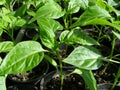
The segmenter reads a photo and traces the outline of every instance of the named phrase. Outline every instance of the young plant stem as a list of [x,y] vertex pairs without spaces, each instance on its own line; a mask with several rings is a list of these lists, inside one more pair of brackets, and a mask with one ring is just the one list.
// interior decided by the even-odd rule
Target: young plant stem
[[10,30],[10,28],[7,33],[10,37],[11,39],[14,43],[15,44],[14,36],[13,33],[13,29]]
[[63,18],[64,23],[65,27],[65,29],[68,29],[67,17],[66,19],[67,15],[66,14]]
[[[112,60],[113,56],[114,49],[115,45],[116,38],[117,37],[113,36],[112,46],[110,56],[110,60]],[[109,60],[102,72],[101,75],[105,72],[108,67],[110,63],[110,62]]]
[[103,29],[102,25],[100,29],[98,26],[94,26],[98,29],[99,33],[97,40],[99,43],[100,38],[102,34],[102,27]]
[[25,75],[25,73],[21,73],[23,80],[24,82],[26,80]]
[[113,90],[119,80],[118,80],[120,77],[120,66],[117,73],[117,76],[116,74],[115,79],[111,89],[109,90]]
[[13,1],[11,6],[12,6],[11,8],[13,11],[13,7],[17,1],[18,0],[15,0]]
[[56,51],[57,57],[59,61],[60,69],[60,82],[61,80],[60,90],[62,90],[63,82],[64,77],[63,73],[62,64],[62,59],[60,55],[59,51]]
[[72,24],[72,15],[70,15],[70,27]]
[[62,67],[62,62],[63,61],[59,60],[60,66],[60,77],[61,83],[60,90],[62,90],[63,82],[64,77]]

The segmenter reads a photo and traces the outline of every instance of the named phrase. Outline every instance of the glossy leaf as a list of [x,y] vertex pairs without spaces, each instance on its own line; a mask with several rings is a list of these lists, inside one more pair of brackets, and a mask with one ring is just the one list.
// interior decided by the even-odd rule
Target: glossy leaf
[[68,8],[67,13],[70,14],[78,12],[80,8],[80,2],[79,4],[78,0],[70,0],[69,5],[68,3]]
[[[65,33],[64,35],[64,31],[62,35],[61,33],[60,39],[61,38],[60,40],[63,40],[62,43],[64,40],[65,43],[72,44],[76,44],[76,43],[84,45],[99,45],[99,43],[91,37],[86,34],[80,30],[79,29],[75,29],[73,30],[68,33],[69,32]],[[65,35],[66,34],[66,37]],[[65,39],[63,39],[63,38],[64,38]]]
[[55,19],[47,18],[41,18],[37,20],[38,24],[39,24],[40,28],[42,28],[53,31],[54,33],[58,30],[63,30],[63,26],[57,21],[53,20]]
[[81,8],[86,9],[88,6],[88,0],[70,0],[68,4],[67,14],[70,14],[78,12],[80,9]]
[[[79,18],[71,27],[81,26],[86,22],[95,18],[102,18],[106,19],[111,18],[110,14],[105,10],[96,5],[89,7]],[[91,22],[91,24],[92,24],[92,23]]]
[[116,0],[107,0],[109,5],[112,6],[116,6],[117,4],[118,3],[114,1]]
[[65,42],[66,40],[66,38],[70,31],[68,30],[64,30],[60,35],[59,39],[61,43]]
[[49,64],[52,64],[57,70],[58,68],[57,67],[57,63],[54,59],[47,55],[45,55],[45,59],[49,62],[51,63]]
[[8,23],[2,19],[0,17],[0,26],[1,30],[0,33],[4,32],[3,31],[3,29],[8,28],[7,25],[8,27]]
[[113,23],[110,22],[104,19],[96,18],[85,22],[84,22],[83,26],[90,25],[107,25],[112,27],[120,31],[120,25]]
[[42,17],[46,18],[50,18],[57,19],[63,16],[65,12],[64,12],[60,6],[60,5],[53,1],[51,2],[49,2],[44,5],[37,10],[39,11],[37,11],[35,16],[31,19],[29,23],[30,23]]
[[0,42],[0,52],[8,52],[13,49],[14,45],[14,43],[10,41],[3,41],[5,42]]
[[35,16],[36,13],[35,12],[31,10],[27,10],[28,15],[33,16]]
[[10,11],[10,10],[4,7],[3,6],[0,10],[0,16],[3,16],[11,12]]
[[99,68],[102,64],[102,56],[99,51],[95,48],[94,48],[91,46],[80,46],[76,48],[75,48],[68,57],[63,60],[63,62],[70,64],[82,69],[90,70],[94,70]]
[[120,16],[120,11],[115,8],[112,6],[108,4],[107,3],[107,7],[109,11],[109,12],[113,12],[118,16],[116,17]]
[[98,90],[97,87],[96,79],[95,78],[91,70],[83,70],[79,69],[82,71],[82,76],[85,82],[89,89],[90,90]]
[[56,42],[55,39],[55,32],[58,30],[62,30],[63,29],[62,25],[58,22],[52,19],[48,18],[41,18],[36,22],[38,22],[40,29],[40,38],[42,42],[46,47],[50,48],[54,48]]
[[82,71],[80,69],[76,68],[75,70],[70,73],[71,74],[77,74],[81,75],[82,73]]
[[89,5],[89,0],[77,0],[79,4],[80,1],[80,4],[81,8],[85,9],[89,6],[88,3]]
[[3,18],[2,19],[6,22],[11,23],[16,21],[18,19],[11,15],[5,15],[1,17]]
[[44,51],[39,43],[35,41],[24,41],[19,43],[6,55],[6,56],[3,61],[0,67],[0,75],[11,74],[21,73],[26,71],[30,70],[37,65],[42,61],[44,55],[43,51]]
[[3,31],[3,30],[0,26],[0,37],[2,35]]
[[0,0],[0,5],[1,5],[5,4],[5,0]]
[[105,1],[103,0],[97,0],[96,4],[101,7],[101,8],[106,9],[106,5],[107,6]]
[[20,27],[26,24],[26,20],[22,19],[23,18],[18,18],[16,22],[15,21],[15,26],[19,26]]

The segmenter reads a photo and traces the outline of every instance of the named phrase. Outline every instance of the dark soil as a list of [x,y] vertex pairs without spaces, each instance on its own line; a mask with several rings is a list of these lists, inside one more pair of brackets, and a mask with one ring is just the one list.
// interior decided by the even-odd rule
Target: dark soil
[[[115,78],[115,74],[116,74],[118,70],[118,66],[120,66],[115,63],[110,63],[104,73],[103,71],[105,67],[106,67],[108,62],[104,62],[102,66],[97,70],[93,71],[95,77],[97,82],[97,84],[106,83],[113,83]],[[81,76],[76,74],[71,74],[73,75],[67,76],[65,77],[63,86],[63,90],[88,90],[87,87],[84,82],[83,78]],[[59,75],[55,77],[51,77],[53,78],[48,82],[43,90],[60,90],[60,80]]]
[[108,62],[104,62],[102,66],[97,70],[93,71],[94,73],[94,75],[96,79],[98,84],[103,83],[113,83],[115,78],[115,76],[118,70],[118,66],[120,66],[115,63],[110,63],[105,71],[104,70],[107,65]]
[[[87,90],[85,86],[85,84],[81,76],[76,74],[71,74],[73,75],[67,76],[64,78],[64,82],[62,88],[63,86],[63,90]],[[59,75],[54,77],[46,84],[46,85],[44,89],[42,90],[60,90],[60,80]]]

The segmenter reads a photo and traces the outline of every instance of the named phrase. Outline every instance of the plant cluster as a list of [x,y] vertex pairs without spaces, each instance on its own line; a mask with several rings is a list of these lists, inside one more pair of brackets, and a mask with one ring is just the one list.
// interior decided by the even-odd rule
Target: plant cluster
[[[120,0],[1,0],[0,3],[0,52],[5,54],[5,56],[0,58],[1,63],[0,66],[0,78],[1,80],[0,87],[2,90],[6,90],[5,85],[5,80],[8,74],[12,74],[23,73],[33,68],[39,64],[44,58],[53,65],[60,72],[61,82],[61,90],[62,90],[63,79],[64,77],[63,72],[63,68],[62,70],[63,65],[68,64],[72,65],[76,67],[74,73],[81,74],[87,86],[91,90],[97,90],[97,84],[93,74],[92,70],[96,70],[102,66],[104,60],[105,61],[109,62],[103,72],[104,73],[108,65],[112,62],[116,63],[120,63],[119,60],[120,53],[114,53],[117,46],[116,44],[120,37],[119,30],[120,32],[120,20],[119,22],[120,14],[119,8],[120,6]],[[104,40],[109,41],[111,45],[109,45],[110,51],[107,55],[102,55],[99,49],[104,44],[102,43]],[[25,34],[28,30],[32,34],[34,30],[37,34],[33,35],[31,39],[24,39]],[[118,74],[116,74],[115,84],[117,83],[120,75],[120,70],[118,70]],[[70,50],[69,47],[72,47],[73,50]],[[58,69],[58,64],[60,68]],[[119,41],[118,44],[119,46]]]

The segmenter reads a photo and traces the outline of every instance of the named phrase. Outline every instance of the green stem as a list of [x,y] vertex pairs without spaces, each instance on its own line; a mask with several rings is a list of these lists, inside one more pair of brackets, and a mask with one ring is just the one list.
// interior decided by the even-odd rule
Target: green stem
[[60,65],[60,77],[61,83],[60,90],[62,90],[63,84],[64,75],[63,74],[62,65],[61,60],[59,60],[60,62],[59,61]]
[[62,90],[63,82],[64,77],[63,73],[62,64],[62,59],[59,52],[60,51],[56,51],[57,57],[59,59],[60,71],[60,77],[61,83],[60,90]]
[[[114,49],[115,45],[116,38],[117,37],[113,36],[112,46],[110,56],[110,60],[112,60],[113,56]],[[110,63],[110,61],[108,61],[108,62],[103,70],[101,74],[103,74],[106,70],[108,67]]]
[[14,43],[15,45],[15,41],[13,35],[13,30],[10,31],[10,29],[6,32],[10,38]]
[[111,89],[109,90],[113,90],[117,83],[119,78],[120,78],[120,66],[117,73],[117,76],[116,74],[115,79]]
[[13,42],[15,43],[13,31],[13,29],[11,29],[10,36]]
[[114,37],[112,43],[112,48],[110,56],[110,58],[111,60],[113,55],[115,44],[116,38],[117,37],[113,36]]
[[66,14],[63,18],[65,27],[65,29],[68,29],[68,25],[67,20],[66,16],[67,18]]
[[21,73],[23,80],[24,82],[26,80],[25,75],[25,73]]
[[70,15],[70,27],[72,24],[72,15]]
[[99,34],[97,39],[98,43],[102,34],[102,27],[103,29],[102,25],[100,29],[99,27],[95,25],[96,29],[97,28],[99,32]]

